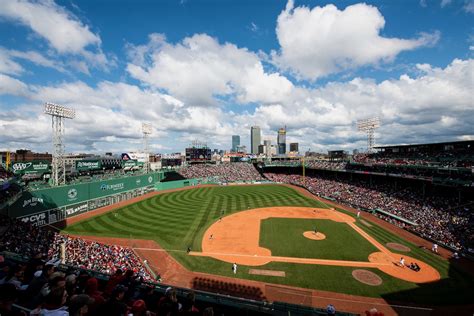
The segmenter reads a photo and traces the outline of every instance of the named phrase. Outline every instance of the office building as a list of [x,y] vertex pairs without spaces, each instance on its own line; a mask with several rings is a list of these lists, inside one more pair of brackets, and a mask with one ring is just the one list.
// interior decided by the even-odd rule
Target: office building
[[251,129],[251,153],[254,154],[258,154],[258,146],[260,145],[261,141],[261,132],[260,127],[256,126],[252,126]]
[[264,148],[264,153],[266,157],[270,157],[272,156],[271,151],[271,141],[269,140],[264,140],[264,144],[265,150]]
[[277,141],[278,153],[279,155],[283,155],[286,154],[286,127],[284,128],[280,128],[278,131]]
[[238,135],[232,135],[232,150],[230,151],[235,152],[239,151],[238,150],[239,145],[240,147],[240,136]]

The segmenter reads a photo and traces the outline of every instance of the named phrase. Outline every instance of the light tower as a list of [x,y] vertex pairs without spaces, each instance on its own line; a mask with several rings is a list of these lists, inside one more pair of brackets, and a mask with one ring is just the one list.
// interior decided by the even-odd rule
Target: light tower
[[147,174],[150,170],[149,157],[148,140],[149,136],[152,132],[152,128],[151,124],[147,123],[142,123],[143,142],[144,144],[144,152],[146,156],[144,165],[144,169]]
[[64,146],[63,141],[65,129],[64,123],[64,119],[74,119],[76,110],[52,103],[47,102],[44,106],[44,114],[51,115],[52,121],[52,143],[53,147],[52,158],[52,184],[55,186],[65,184],[65,178],[66,174],[65,170],[64,153]]
[[375,129],[379,128],[380,126],[380,122],[379,117],[371,117],[373,118],[369,118],[357,121],[357,125],[358,131],[361,131],[366,132],[367,136],[367,150],[369,153],[373,151],[373,149],[375,142],[375,137],[374,133]]

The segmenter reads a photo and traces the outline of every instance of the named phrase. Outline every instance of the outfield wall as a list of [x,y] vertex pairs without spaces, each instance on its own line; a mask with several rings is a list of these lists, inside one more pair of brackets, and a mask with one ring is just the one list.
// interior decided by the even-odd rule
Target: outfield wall
[[195,186],[202,183],[199,179],[186,179],[184,180],[180,180],[165,182],[159,182],[155,184],[155,190],[159,191],[162,190],[174,189],[186,187],[191,186]]
[[6,214],[11,217],[17,218],[37,226],[41,226],[58,222],[66,218],[86,212],[94,209],[113,204],[139,196],[155,190],[155,186],[159,181],[163,179],[163,172],[159,172],[142,175],[124,177],[56,187],[24,192],[15,202],[7,206]]

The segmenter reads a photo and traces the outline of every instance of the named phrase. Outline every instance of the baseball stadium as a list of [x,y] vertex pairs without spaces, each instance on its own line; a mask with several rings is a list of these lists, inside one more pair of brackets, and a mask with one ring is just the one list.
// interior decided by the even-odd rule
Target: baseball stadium
[[[436,315],[472,313],[474,292],[472,216],[474,141],[451,143],[380,147],[376,153],[354,155],[350,160],[340,152],[329,152],[326,159],[307,157],[288,157],[284,159],[231,159],[219,162],[211,161],[210,150],[200,147],[187,148],[183,163],[172,168],[153,169],[147,152],[139,158],[127,153],[122,158],[100,157],[76,157],[66,165],[67,157],[54,152],[51,160],[18,161],[19,153],[6,153],[2,168],[1,207],[2,211],[1,232],[2,267],[14,276],[19,267],[27,266],[31,282],[39,282],[33,272],[53,268],[61,273],[67,285],[72,278],[64,277],[72,274],[77,282],[85,282],[85,290],[91,297],[99,287],[105,297],[134,289],[133,293],[152,300],[174,295],[185,304],[192,290],[194,304],[201,309],[210,306],[223,315],[325,315],[333,312],[339,315]],[[15,308],[30,312],[36,308],[40,287],[29,291],[29,285]],[[128,286],[113,288],[121,282]]]

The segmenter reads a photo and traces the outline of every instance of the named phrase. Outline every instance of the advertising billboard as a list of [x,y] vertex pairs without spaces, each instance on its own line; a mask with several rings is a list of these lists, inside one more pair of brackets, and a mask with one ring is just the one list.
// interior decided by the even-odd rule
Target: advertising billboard
[[44,173],[46,173],[50,171],[50,163],[46,161],[32,161],[30,162],[17,162],[13,163],[12,168],[14,174],[19,175],[29,174],[40,175]]
[[85,171],[100,170],[102,167],[101,161],[99,160],[79,160],[75,162],[76,170],[79,171]]

